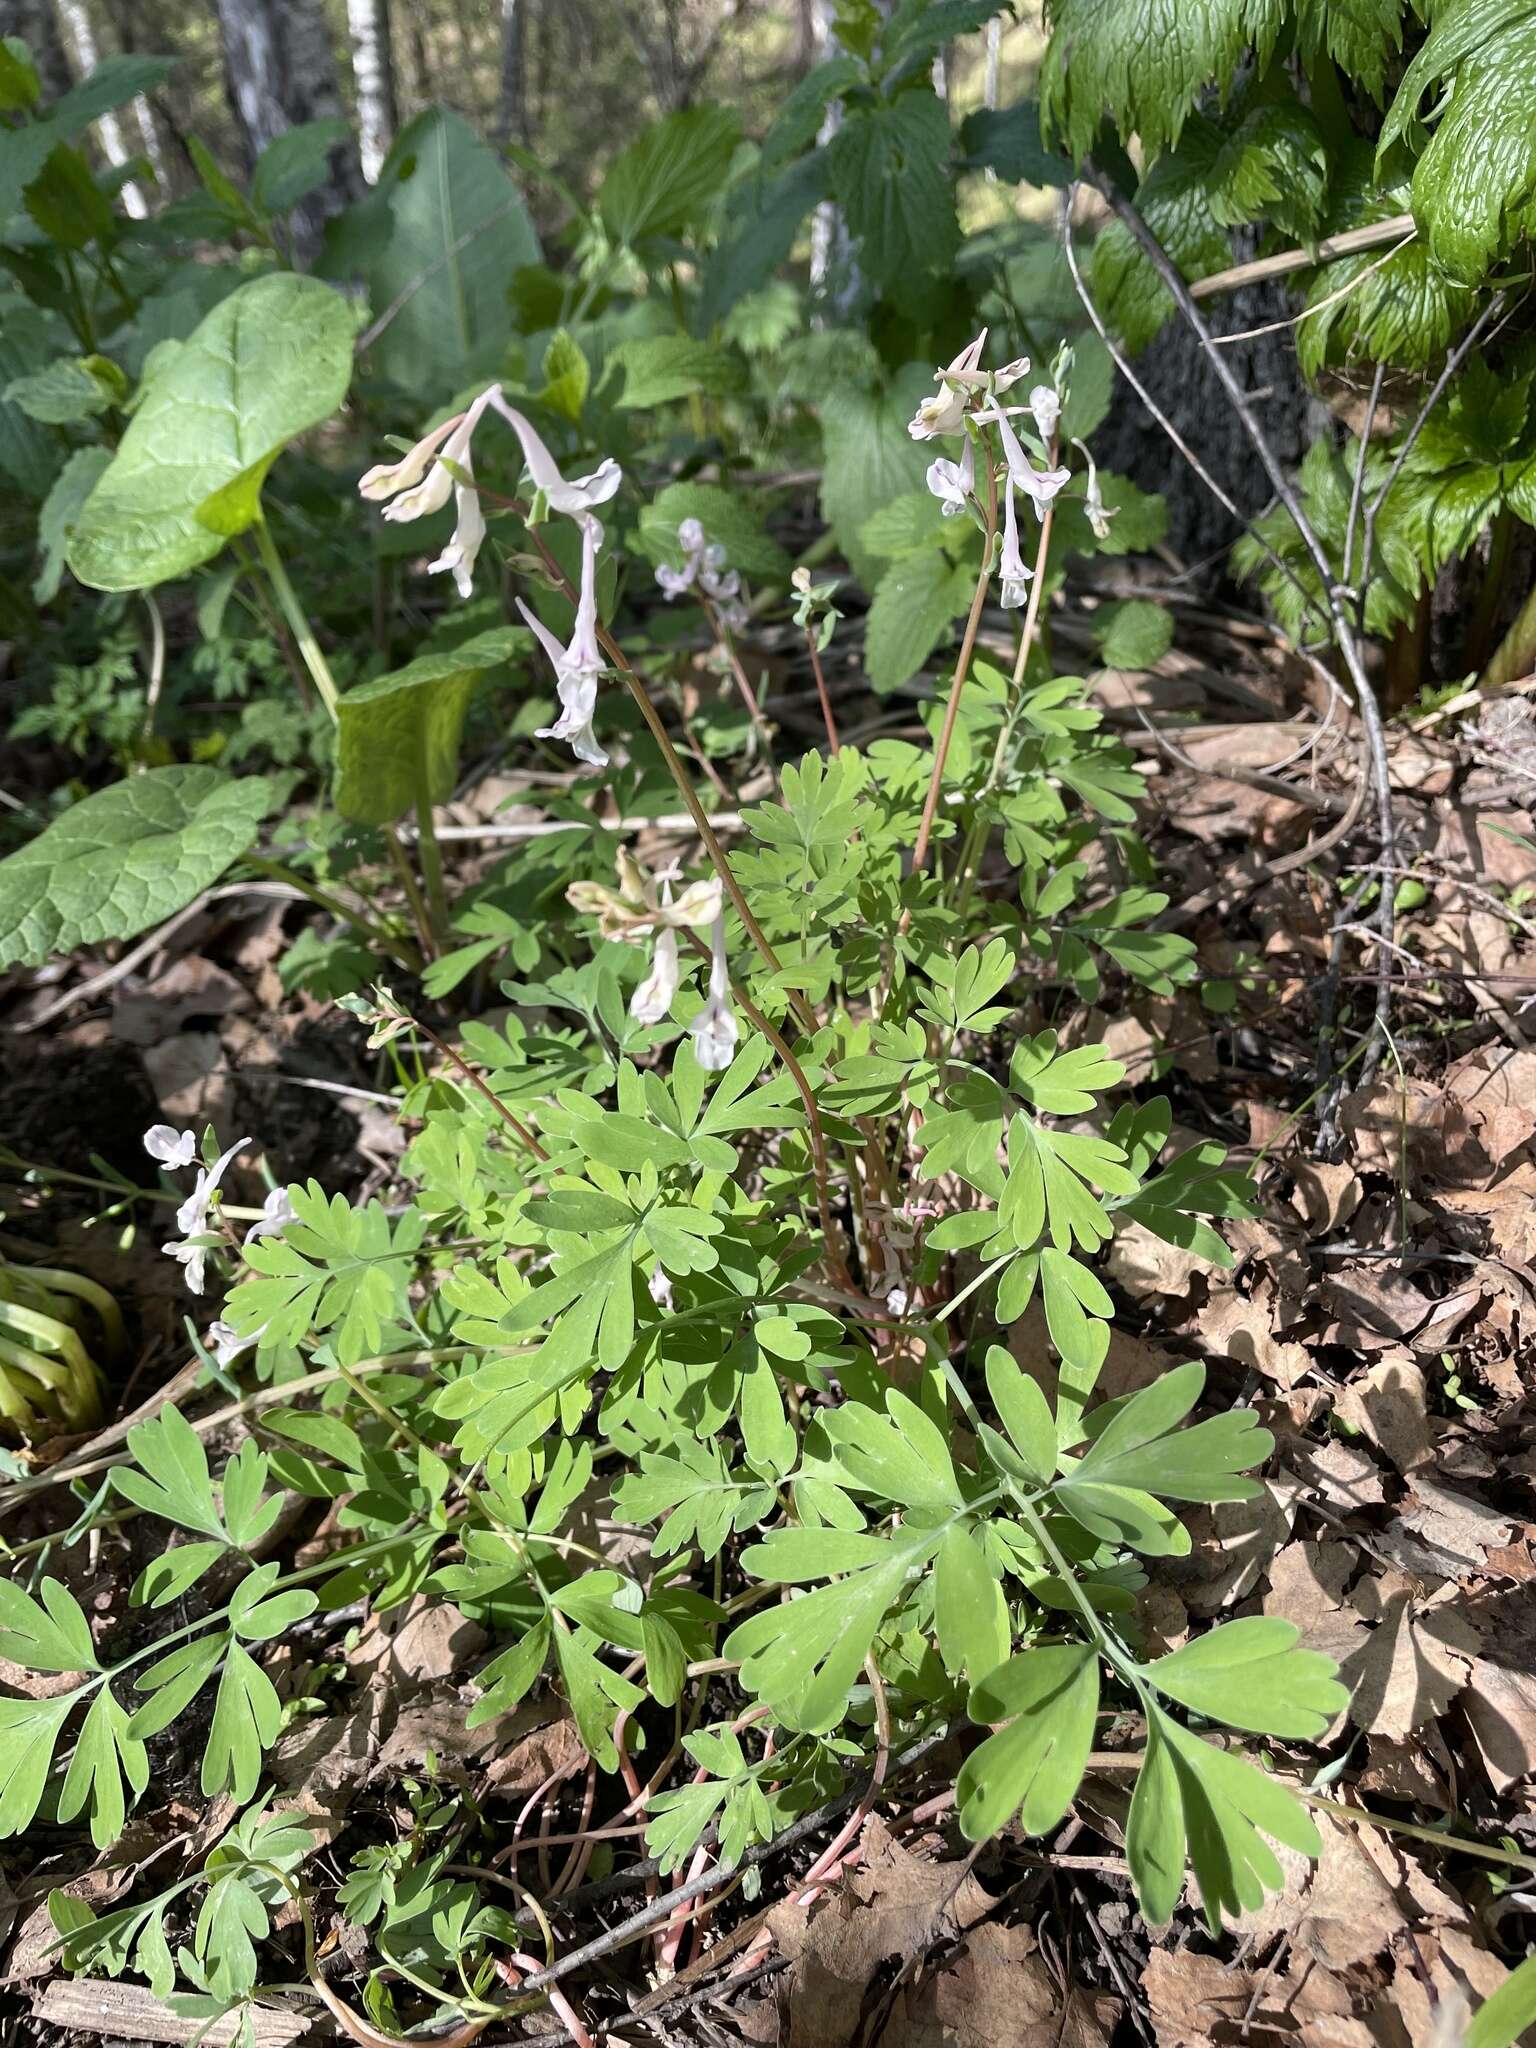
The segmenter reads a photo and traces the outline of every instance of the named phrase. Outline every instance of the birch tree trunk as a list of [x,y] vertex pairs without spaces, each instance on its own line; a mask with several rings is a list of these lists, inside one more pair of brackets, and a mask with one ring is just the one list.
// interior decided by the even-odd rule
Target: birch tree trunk
[[[99,61],[99,52],[86,0],[57,0],[58,13],[68,40],[72,45],[77,75],[83,80],[94,71]],[[131,159],[116,110],[102,113],[94,125],[103,154],[115,169],[126,165]],[[142,189],[131,179],[121,187],[121,194],[126,211],[134,218],[144,218],[149,210]]]
[[69,90],[72,81],[57,22],[48,0],[0,0],[0,37],[15,37],[25,44],[41,83],[44,103],[50,102]]
[[398,122],[388,0],[346,0],[355,90],[360,161],[363,178],[369,185],[375,182],[392,143]]
[[496,142],[503,147],[510,142],[525,143],[527,138],[523,68],[523,35],[526,0],[501,0],[501,60],[497,115],[494,133]]
[[[251,167],[270,141],[295,125],[343,115],[334,54],[320,0],[215,0],[225,57],[227,90]],[[317,249],[325,219],[356,197],[360,188],[355,158],[349,149],[332,152],[330,182],[293,212],[295,239],[302,253],[311,254]]]

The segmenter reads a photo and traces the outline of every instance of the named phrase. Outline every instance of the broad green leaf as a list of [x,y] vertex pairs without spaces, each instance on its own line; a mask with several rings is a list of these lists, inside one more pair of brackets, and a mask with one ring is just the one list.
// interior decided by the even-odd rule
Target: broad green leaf
[[906,428],[920,401],[934,393],[933,367],[914,363],[903,368],[886,388],[875,392],[836,382],[818,396],[823,445],[821,503],[823,514],[865,589],[874,591],[885,562],[864,544],[863,532],[870,517],[892,501],[925,488],[925,472],[932,458],[927,444],[913,441]]
[[269,215],[288,211],[328,180],[331,151],[347,144],[350,132],[347,122],[337,116],[300,123],[281,132],[260,151],[251,180],[251,201],[259,212]]
[[55,479],[38,515],[37,540],[42,563],[32,587],[35,600],[41,605],[50,603],[58,594],[65,566],[68,546],[84,505],[112,459],[109,448],[94,446],[75,450]]
[[826,193],[829,172],[825,151],[816,151],[772,175],[751,174],[739,181],[730,194],[721,237],[705,264],[696,318],[699,332],[709,333],[746,297],[761,290],[789,257],[802,221]]
[[887,568],[877,584],[868,616],[865,654],[869,677],[877,693],[889,693],[914,676],[945,638],[951,625],[966,611],[973,599],[977,572],[973,565],[952,562],[941,548],[904,556]]
[[612,402],[620,409],[641,409],[683,400],[695,393],[722,395],[733,391],[741,381],[739,360],[715,344],[680,335],[638,337],[620,343],[609,357],[604,382],[615,386]]
[[459,390],[472,376],[496,374],[509,333],[508,285],[516,272],[539,261],[539,247],[517,187],[493,149],[456,112],[431,107],[401,129],[370,198],[341,223],[327,258],[330,275],[361,270],[376,315],[409,293],[368,353],[379,371],[419,402],[435,403]]
[[944,1665],[953,1677],[965,1677],[974,1685],[1005,1660],[1010,1646],[1009,1616],[1004,1595],[974,1535],[961,1523],[949,1527],[940,1546],[935,1564],[934,1609],[937,1638]]
[[1130,599],[1105,607],[1094,616],[1093,627],[1103,661],[1110,667],[1127,670],[1144,670],[1150,668],[1167,652],[1173,641],[1173,617],[1165,607],[1149,601]]
[[969,168],[992,169],[1003,182],[1062,188],[1072,181],[1073,169],[1068,159],[1048,149],[1042,141],[1039,105],[1033,100],[1022,100],[1005,109],[978,108],[967,116],[961,127],[960,138]]
[[1317,1740],[1348,1703],[1348,1692],[1337,1680],[1337,1665],[1325,1655],[1295,1648],[1300,1634],[1294,1625],[1277,1617],[1250,1616],[1218,1626],[1144,1668],[1146,1680],[1159,1691],[1204,1716],[1250,1732],[1300,1740]]
[[1017,1817],[1026,1834],[1042,1834],[1062,1819],[1081,1781],[1094,1736],[1099,1695],[1098,1657],[1090,1646],[1060,1646],[1024,1651],[971,1689],[970,1715],[977,1722],[1008,1722],[967,1757],[956,1784],[957,1807],[963,1832],[970,1840],[985,1840]]
[[12,380],[3,391],[4,400],[17,404],[32,419],[51,425],[75,424],[100,413],[127,394],[119,372],[117,384],[95,370],[91,358],[70,357],[57,359],[41,371]]
[[684,520],[698,519],[708,544],[724,547],[728,565],[744,575],[787,584],[790,564],[780,545],[764,531],[761,512],[749,502],[749,494],[734,492],[717,485],[681,481],[667,485],[641,513],[640,541],[652,563],[679,569],[685,561],[677,530]]
[[59,1797],[59,1817],[68,1822],[88,1807],[92,1839],[98,1848],[106,1848],[121,1835],[126,1813],[124,1780],[137,1798],[143,1794],[149,1782],[149,1761],[143,1742],[131,1732],[129,1718],[116,1699],[110,1685],[101,1687],[77,1736],[75,1749]]
[[0,221],[15,212],[25,187],[39,174],[53,149],[107,112],[158,85],[174,67],[172,58],[114,55],[98,61],[87,78],[54,101],[41,117],[22,127],[7,129],[0,141]]
[[[1394,108],[1409,102],[1411,71],[1424,61],[1424,81],[1432,77],[1449,85],[1448,100],[1412,176],[1413,210],[1430,255],[1456,282],[1478,284],[1494,262],[1513,251],[1536,224],[1536,10],[1518,0],[1491,7],[1488,0],[1460,0],[1460,4],[1439,10],[1432,35],[1405,79]],[[1474,22],[1481,32],[1475,46],[1463,42]],[[1437,46],[1437,62],[1425,62]]]
[[605,226],[615,241],[630,247],[648,235],[676,233],[704,216],[713,206],[725,181],[740,135],[740,119],[733,109],[706,104],[669,115],[651,125],[613,161],[603,179],[598,205]]
[[0,1581],[0,1655],[32,1671],[66,1672],[99,1670],[88,1622],[76,1599],[60,1581],[46,1577],[41,1584],[42,1605],[12,1581]]
[[161,372],[150,377],[115,456],[81,513],[68,554],[69,565],[83,583],[104,590],[140,590],[182,575],[218,553],[227,537],[241,533],[259,516],[260,489],[273,462],[290,440],[329,417],[344,397],[351,374],[353,322],[346,300],[316,279],[286,273],[253,279],[217,305]]
[[389,824],[421,800],[440,805],[451,796],[457,775],[459,742],[470,699],[481,676],[507,662],[526,636],[505,628],[485,632],[451,650],[421,656],[403,668],[349,688],[340,698],[335,802],[342,815],[358,823]]
[[1258,1483],[1238,1476],[1263,1463],[1273,1449],[1273,1438],[1249,1409],[1231,1410],[1180,1432],[1176,1426],[1197,1400],[1204,1383],[1204,1366],[1193,1362],[1173,1369],[1144,1389],[1097,1412],[1088,1422],[1095,1441],[1076,1467],[1077,1478],[1140,1486],[1164,1499],[1208,1502],[1255,1497]]
[[[59,437],[28,416],[18,403],[0,398],[0,470],[30,499],[42,501],[59,473],[63,451]],[[63,340],[55,322],[38,308],[13,295],[6,298],[0,326],[0,385],[42,371],[58,353]],[[7,130],[0,137],[0,184],[4,179],[4,160],[7,152],[33,130]],[[0,204],[0,220],[10,210]]]
[[252,1798],[260,1777],[263,1752],[276,1742],[282,1723],[281,1703],[271,1680],[242,1647],[230,1641],[216,1699],[201,1771],[201,1788],[205,1797],[214,1798],[227,1790],[242,1804]]
[[75,1692],[48,1700],[0,1698],[0,1839],[23,1834],[32,1822],[43,1799],[56,1742],[79,1697]]
[[1463,2034],[1462,2048],[1513,2048],[1536,2023],[1536,1954],[1531,1954],[1510,1973],[1502,1984],[1481,2004]]

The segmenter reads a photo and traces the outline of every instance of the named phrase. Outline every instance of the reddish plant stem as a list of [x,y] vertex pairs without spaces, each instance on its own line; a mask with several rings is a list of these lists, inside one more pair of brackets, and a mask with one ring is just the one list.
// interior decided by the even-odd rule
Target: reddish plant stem
[[841,744],[820,657],[820,653],[814,628],[808,624],[805,629],[808,650],[828,739],[830,751],[834,754],[839,753]]

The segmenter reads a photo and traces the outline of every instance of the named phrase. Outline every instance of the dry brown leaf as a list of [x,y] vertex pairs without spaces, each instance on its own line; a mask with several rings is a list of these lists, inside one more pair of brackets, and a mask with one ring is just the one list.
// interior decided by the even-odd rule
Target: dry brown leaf
[[192,1019],[221,1018],[232,1010],[250,1007],[251,996],[235,977],[197,953],[181,955],[167,971],[147,983],[137,977],[129,977],[113,992],[112,1027],[114,1037],[140,1047],[155,1047],[178,1035]]
[[1195,1509],[1186,1518],[1193,1544],[1189,1558],[1165,1564],[1163,1571],[1177,1586],[1188,1610],[1203,1617],[1217,1612],[1252,1593],[1293,1528],[1297,1488],[1282,1478],[1263,1482],[1260,1493],[1247,1501],[1222,1503],[1212,1509]]
[[401,1606],[371,1617],[349,1659],[353,1671],[360,1679],[382,1682],[395,1698],[405,1698],[466,1668],[487,1647],[487,1634],[450,1602],[418,1594]]
[[1139,1223],[1132,1223],[1116,1233],[1105,1259],[1108,1274],[1138,1303],[1186,1295],[1196,1277],[1210,1273],[1209,1260],[1170,1244]]
[[1276,1337],[1271,1310],[1256,1298],[1243,1297],[1229,1284],[1211,1297],[1198,1322],[1199,1337],[1208,1353],[1226,1356],[1261,1373],[1267,1379],[1289,1391],[1312,1366],[1311,1356],[1302,1345]]
[[1367,1739],[1367,1767],[1361,1772],[1358,1784],[1362,1792],[1408,1803],[1422,1803],[1443,1811],[1451,1810],[1450,1788],[1444,1776],[1436,1770],[1429,1751],[1444,1748],[1434,1740],[1436,1730],[1427,1727],[1417,1732],[1411,1740],[1395,1741],[1374,1734]]
[[1463,1215],[1478,1217],[1487,1221],[1489,1246],[1504,1262],[1521,1269],[1536,1265],[1536,1164],[1526,1160],[1488,1189],[1448,1191],[1440,1198],[1444,1207]]
[[[1295,1975],[1250,1972],[1214,1955],[1155,1948],[1140,1981],[1159,2048],[1284,2048],[1383,2048],[1365,2019],[1354,2017],[1350,1990],[1343,1979],[1306,1961]],[[1392,2048],[1408,2048],[1404,2040],[1392,2042]]]
[[1385,1502],[1385,1492],[1379,1467],[1367,1453],[1338,1439],[1330,1439],[1319,1445],[1297,1442],[1289,1447],[1289,1462],[1324,1502],[1347,1512]]
[[286,1731],[270,1757],[268,1767],[281,1803],[302,1813],[319,1844],[330,1842],[340,1832],[355,1793],[367,1776],[379,1746],[384,1689],[373,1686],[365,1696],[364,1702],[350,1714],[313,1716],[298,1720]]
[[805,1908],[792,1899],[771,1910],[767,1924],[792,1970],[781,1994],[785,2048],[845,2048],[855,2038],[876,1971],[891,1960],[914,1961],[959,1934],[964,1945],[948,1968],[918,1983],[904,1983],[881,2039],[903,2048],[1055,2048],[1058,2042],[1075,2041],[1079,2048],[1105,2048],[1118,2015],[1117,2001],[1077,1996],[1065,2014],[1030,1930],[984,1924],[998,1902],[957,1865],[932,1862],[903,1849],[876,1816],[864,1832],[864,1865],[842,1889]]
[[1341,1664],[1341,1679],[1351,1689],[1350,1718],[1365,1731],[1400,1741],[1426,1722],[1443,1714],[1465,1683],[1480,1646],[1476,1634],[1452,1608],[1419,1602],[1413,1583],[1392,1572],[1360,1581],[1350,1598],[1358,1613],[1375,1624],[1368,1639]]
[[567,1715],[535,1729],[505,1747],[491,1759],[486,1772],[487,1787],[506,1797],[529,1795],[560,1772],[585,1767],[588,1754],[572,1719]]
[[[1418,1971],[1399,1971],[1393,1985],[1393,1997],[1414,2048],[1430,2048],[1430,2044],[1461,2041],[1467,2017],[1497,1989],[1509,1973],[1503,1964],[1460,1929],[1445,1928],[1435,1936],[1422,1937],[1417,1944]],[[1426,1989],[1421,1973],[1427,1970],[1431,1985]]]
[[1400,1473],[1407,1474],[1430,1457],[1433,1449],[1428,1419],[1424,1373],[1409,1357],[1386,1358],[1355,1378],[1341,1391],[1336,1404],[1337,1418],[1382,1450]]
[[1515,1525],[1510,1518],[1463,1493],[1440,1485],[1421,1473],[1414,1476],[1407,1496],[1399,1507],[1396,1520],[1408,1532],[1433,1547],[1449,1560],[1453,1574],[1456,1566],[1477,1568],[1485,1564],[1488,1551],[1506,1543]]
[[1323,1341],[1355,1351],[1382,1348],[1376,1339],[1384,1338],[1399,1346],[1413,1336],[1429,1318],[1435,1305],[1431,1297],[1401,1270],[1385,1262],[1361,1260],[1342,1264],[1325,1273],[1317,1290],[1319,1301],[1334,1320]]
[[1473,1663],[1462,1705],[1489,1779],[1500,1794],[1536,1770],[1536,1675],[1480,1657]]
[[1372,1959],[1390,1948],[1407,1930],[1407,1919],[1392,1887],[1361,1847],[1357,1829],[1320,1811],[1314,1812],[1322,1853],[1317,1861],[1280,1847],[1276,1852],[1285,1875],[1284,1891],[1269,1894],[1258,1911],[1244,1914],[1233,1923],[1235,1930],[1265,1940],[1288,1931],[1295,1949],[1331,1971],[1342,1971]]
[[1320,1237],[1331,1235],[1353,1215],[1363,1196],[1363,1187],[1353,1167],[1346,1163],[1330,1164],[1304,1160],[1293,1165],[1294,1184],[1291,1201],[1314,1235]]

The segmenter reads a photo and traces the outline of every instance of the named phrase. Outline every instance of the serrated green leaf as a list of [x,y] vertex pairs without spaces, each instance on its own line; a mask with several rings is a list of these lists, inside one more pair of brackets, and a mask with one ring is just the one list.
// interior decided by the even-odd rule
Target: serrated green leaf
[[1132,599],[1106,606],[1094,615],[1093,628],[1104,664],[1117,669],[1144,670],[1152,667],[1172,647],[1174,624],[1171,613],[1162,606],[1147,600]]
[[1049,15],[1051,34],[1040,72],[1041,123],[1048,137],[1063,139],[1078,160],[1087,154],[1105,117],[1112,117],[1123,135],[1136,133],[1149,154],[1177,144],[1190,113],[1211,89],[1224,96],[1246,52],[1254,46],[1263,62],[1287,16],[1282,0],[1053,0]]
[[886,292],[911,294],[924,274],[946,271],[960,240],[947,165],[950,137],[947,108],[930,90],[905,91],[892,102],[849,107],[828,149],[832,189],[858,246],[860,265]]
[[641,513],[640,540],[650,561],[679,569],[685,558],[678,537],[678,528],[687,519],[698,519],[708,544],[724,547],[728,565],[745,576],[788,583],[789,562],[781,547],[764,530],[760,512],[746,501],[746,496],[715,485],[681,482],[667,485]]
[[631,338],[621,343],[609,356],[604,380],[605,396],[610,379],[617,384],[612,401],[618,409],[642,409],[683,400],[696,393],[720,396],[734,391],[742,380],[738,358],[712,343],[677,334]]
[[613,161],[603,179],[598,205],[604,224],[614,240],[629,247],[650,235],[676,233],[708,212],[724,184],[740,137],[740,118],[734,110],[712,104],[671,114],[652,124]]
[[288,211],[329,180],[331,152],[347,144],[350,132],[347,122],[337,116],[298,123],[279,134],[260,151],[251,179],[251,200],[258,211],[269,215]]
[[974,593],[977,573],[973,567],[952,563],[942,549],[907,555],[891,564],[878,583],[868,615],[865,652],[870,680],[877,692],[889,693],[914,676],[944,639],[953,622],[967,610]]

